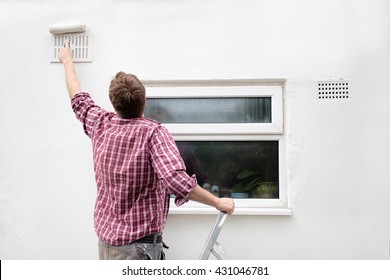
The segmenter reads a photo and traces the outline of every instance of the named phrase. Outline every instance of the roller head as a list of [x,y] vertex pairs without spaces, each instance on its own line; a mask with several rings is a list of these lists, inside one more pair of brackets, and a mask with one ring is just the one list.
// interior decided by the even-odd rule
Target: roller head
[[49,32],[54,35],[66,34],[71,33],[82,33],[86,31],[86,25],[83,23],[68,23],[64,24],[60,24],[52,25],[49,27]]

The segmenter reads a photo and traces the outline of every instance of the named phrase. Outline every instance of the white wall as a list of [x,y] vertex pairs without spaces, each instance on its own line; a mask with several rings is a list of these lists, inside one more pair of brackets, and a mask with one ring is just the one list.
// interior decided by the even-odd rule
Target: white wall
[[[289,200],[293,216],[233,216],[228,219],[219,238],[231,259],[389,259],[390,217],[389,133],[390,109],[388,81],[390,74],[390,2],[386,0],[340,0],[314,1],[262,0],[164,1],[150,0],[44,1],[0,0],[0,91],[2,99],[0,108],[0,259],[97,259],[97,248],[92,219],[95,190],[90,143],[70,110],[61,64],[49,63],[51,36],[48,31],[49,25],[72,19],[85,21],[94,38],[94,63],[77,64],[77,68],[83,88],[92,93],[96,101],[103,107],[111,109],[107,96],[108,82],[118,70],[136,73],[141,80],[286,78],[286,129]],[[216,216],[204,215],[169,215],[164,238],[171,248],[167,251],[168,259],[197,259]],[[351,100],[347,102],[321,103],[316,100],[316,79],[351,78]]]

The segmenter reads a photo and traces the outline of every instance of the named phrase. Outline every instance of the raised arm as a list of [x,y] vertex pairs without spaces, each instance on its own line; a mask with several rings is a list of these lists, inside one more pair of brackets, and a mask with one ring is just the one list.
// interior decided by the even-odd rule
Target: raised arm
[[77,74],[74,67],[72,56],[72,51],[69,45],[69,43],[66,43],[64,48],[60,50],[59,57],[60,60],[64,66],[65,74],[66,85],[68,90],[68,92],[70,99],[72,99],[76,93],[80,92],[81,90],[81,86],[77,76]]

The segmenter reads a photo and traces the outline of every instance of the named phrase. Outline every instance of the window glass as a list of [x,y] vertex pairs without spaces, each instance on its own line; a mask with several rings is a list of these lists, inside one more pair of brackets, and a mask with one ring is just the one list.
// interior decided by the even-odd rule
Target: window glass
[[163,123],[271,123],[271,97],[247,97],[243,98],[239,97],[225,98],[148,98],[145,112],[145,116],[156,120]]
[[177,141],[176,143],[186,165],[188,174],[197,176],[198,184],[219,197],[250,198],[279,198],[279,170],[278,141]]

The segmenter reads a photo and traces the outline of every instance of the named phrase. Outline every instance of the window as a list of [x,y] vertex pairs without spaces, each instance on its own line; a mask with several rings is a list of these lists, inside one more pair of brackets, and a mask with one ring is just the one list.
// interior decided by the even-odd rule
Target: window
[[202,124],[211,123],[271,123],[271,97],[229,97],[225,98],[219,97],[210,98],[169,98],[149,99],[146,111],[146,115],[161,122],[166,124],[173,123],[198,123]]
[[211,192],[215,195],[221,197],[246,198],[279,198],[278,145],[278,141],[177,141],[178,148],[186,164],[188,174],[196,174],[199,185]]
[[[167,81],[163,82],[151,81],[143,81],[147,88],[147,103],[145,115],[163,123],[172,134],[187,167],[187,171],[190,175],[196,174],[199,185],[219,197],[233,197],[235,201],[237,214],[290,214],[287,204],[285,166],[285,145],[283,131],[283,90],[284,80],[239,80],[220,81]],[[171,202],[171,213],[210,213],[214,210],[194,202],[189,202],[184,206],[178,208]]]

